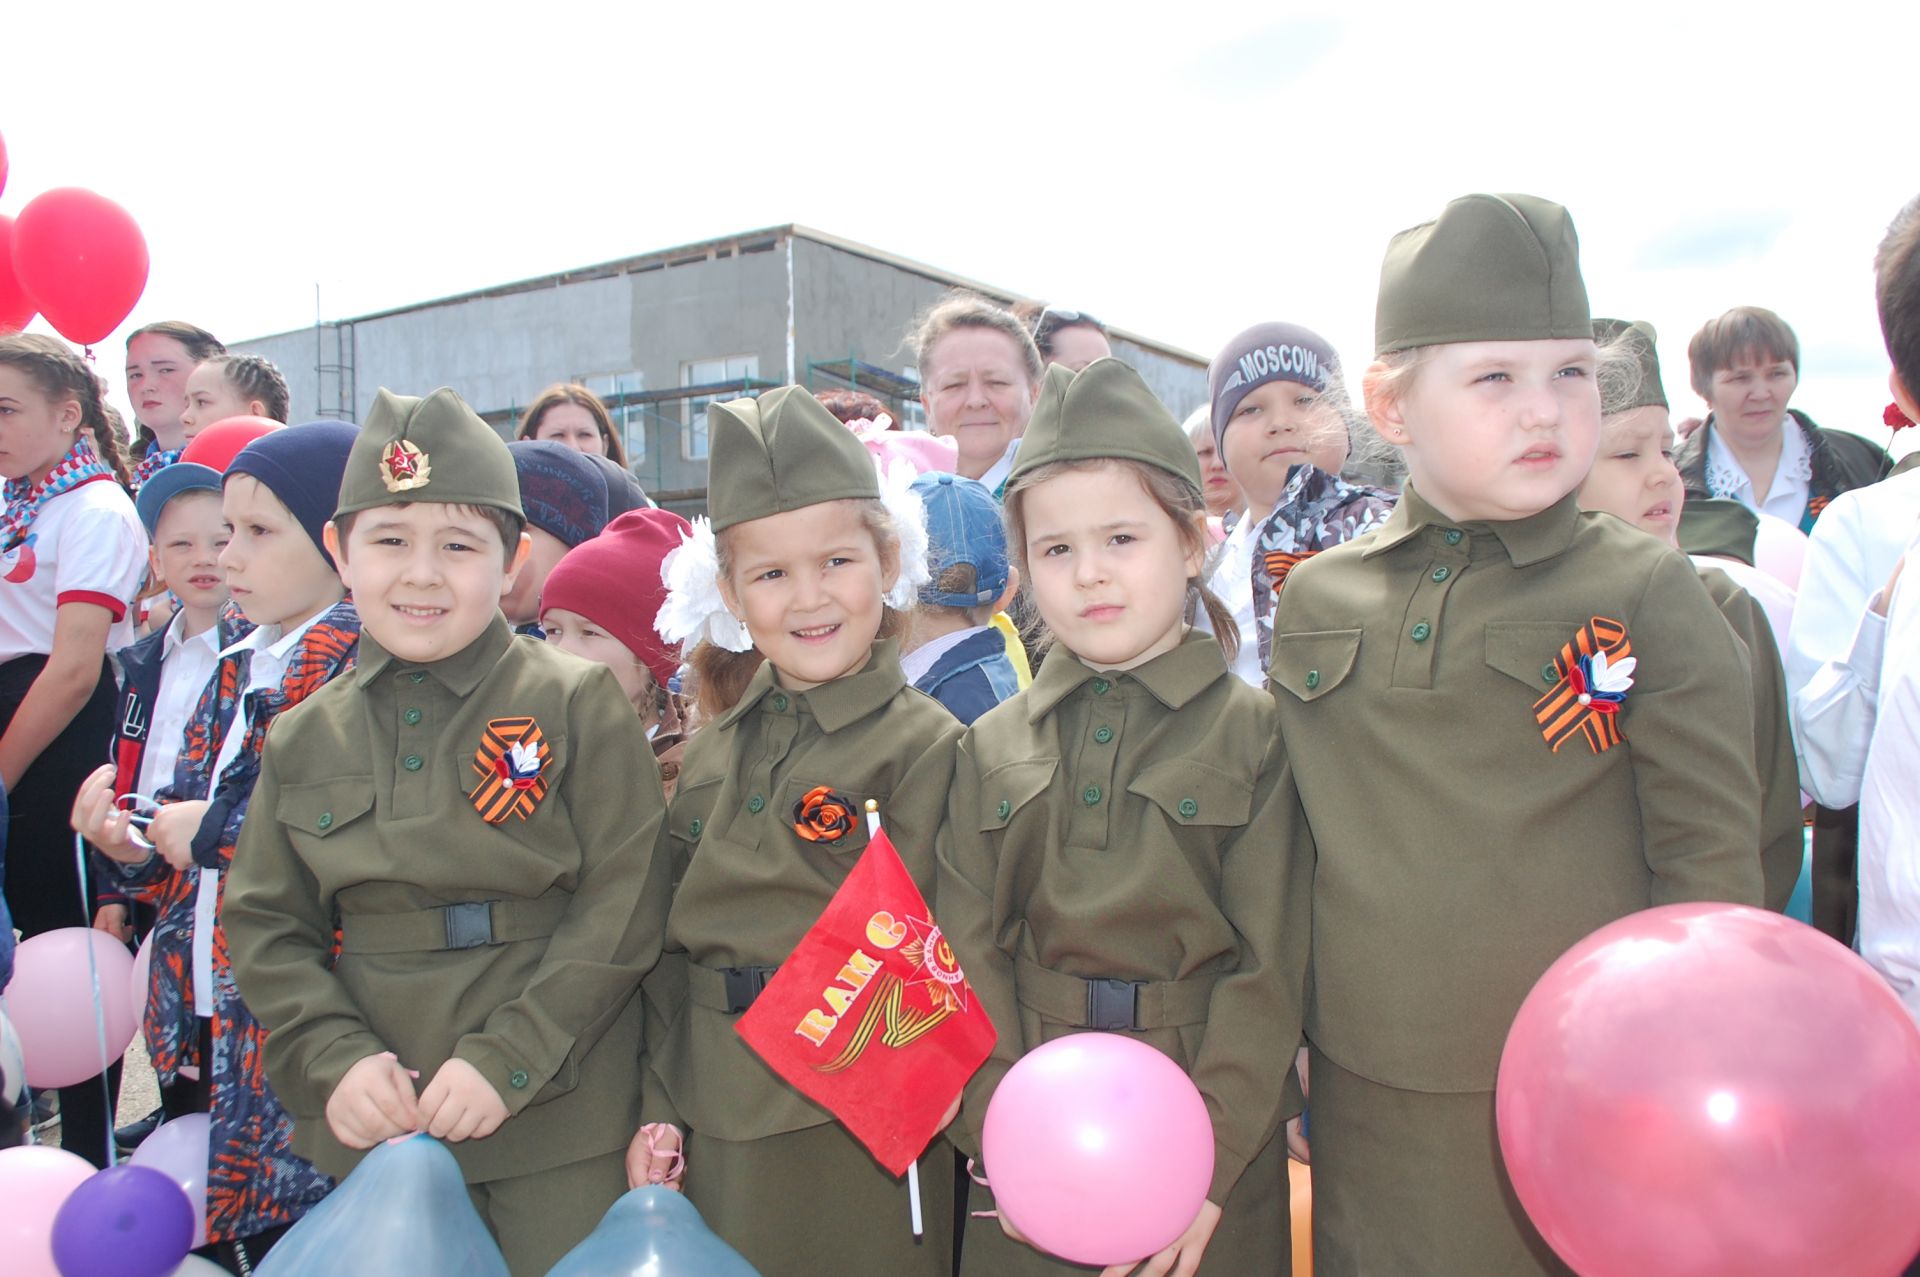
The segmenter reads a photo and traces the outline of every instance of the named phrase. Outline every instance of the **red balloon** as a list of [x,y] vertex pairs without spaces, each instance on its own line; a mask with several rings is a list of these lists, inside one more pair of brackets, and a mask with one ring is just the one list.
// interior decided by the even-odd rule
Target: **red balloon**
[[149,259],[145,239],[130,214],[110,200],[82,188],[59,188],[42,193],[26,205],[16,221],[12,258],[15,272],[39,311],[56,330],[73,342],[87,346],[105,339],[124,321],[143,291],[148,277]]
[[0,332],[24,330],[36,312],[36,305],[19,281],[13,268],[11,252],[15,234],[13,218],[0,214]]
[[1920,1248],[1920,1032],[1882,979],[1844,946],[1784,916],[1732,905],[1689,904],[1650,909],[1602,928],[1560,957],[1528,994],[1508,1035],[1498,1077],[1499,1140],[1517,1195],[1546,1240],[1584,1277],[1684,1273],[1692,1277],[1803,1277],[1807,1274],[1897,1275]]

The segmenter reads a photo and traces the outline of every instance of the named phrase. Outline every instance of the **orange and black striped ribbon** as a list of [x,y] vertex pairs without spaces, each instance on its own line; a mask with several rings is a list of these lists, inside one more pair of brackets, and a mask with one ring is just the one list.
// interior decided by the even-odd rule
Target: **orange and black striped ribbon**
[[[515,814],[526,820],[547,792],[545,766],[551,753],[535,720],[531,716],[490,720],[487,725],[472,768],[483,779],[470,798],[474,806],[487,823],[498,824]],[[535,750],[541,764],[541,771],[527,787],[521,787],[501,776],[499,764],[514,744],[524,744]]]
[[1577,735],[1584,738],[1594,753],[1602,752],[1623,740],[1618,713],[1597,712],[1590,704],[1581,704],[1568,676],[1581,657],[1604,651],[1610,663],[1632,655],[1626,627],[1618,621],[1596,616],[1577,631],[1573,642],[1564,645],[1554,663],[1558,678],[1553,688],[1533,704],[1533,711],[1544,738],[1555,754],[1566,741]]
[[1293,569],[1306,559],[1313,556],[1317,551],[1295,553],[1274,551],[1264,554],[1264,564],[1271,583],[1271,591],[1276,595]]

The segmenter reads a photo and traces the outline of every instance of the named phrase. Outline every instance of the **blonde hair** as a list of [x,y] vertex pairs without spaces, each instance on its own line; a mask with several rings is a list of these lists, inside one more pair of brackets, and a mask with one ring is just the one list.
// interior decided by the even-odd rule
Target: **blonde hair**
[[910,330],[908,340],[914,351],[916,365],[923,383],[930,374],[929,363],[933,350],[941,339],[960,329],[971,328],[999,332],[1012,342],[1025,367],[1029,383],[1036,384],[1044,378],[1044,362],[1030,332],[1013,313],[973,293],[957,290],[948,294],[916,318]]
[[[1186,551],[1205,553],[1208,547],[1203,527],[1206,508],[1200,491],[1184,478],[1158,466],[1124,458],[1094,458],[1046,463],[1022,474],[1007,485],[1003,509],[1010,557],[1022,575],[1024,592],[1032,587],[1026,552],[1024,499],[1029,491],[1049,480],[1070,473],[1112,470],[1132,475],[1174,526]],[[1187,578],[1188,597],[1203,609],[1229,663],[1235,658],[1239,648],[1239,627],[1231,611],[1206,585],[1202,575]],[[1054,641],[1035,607],[1036,618],[1031,628],[1035,642],[1030,645],[1036,653],[1044,653]]]
[[[738,703],[766,656],[756,648],[734,653],[703,640],[685,658],[696,676],[697,705],[703,719],[710,721],[724,714]],[[897,567],[900,559],[900,540],[886,507],[880,500],[854,498],[844,502],[857,508],[862,524],[873,539],[880,556],[883,578],[889,568]],[[906,631],[907,614],[885,604],[875,639],[879,640],[897,638]],[[732,526],[715,533],[716,552],[721,576],[728,579],[733,571]]]

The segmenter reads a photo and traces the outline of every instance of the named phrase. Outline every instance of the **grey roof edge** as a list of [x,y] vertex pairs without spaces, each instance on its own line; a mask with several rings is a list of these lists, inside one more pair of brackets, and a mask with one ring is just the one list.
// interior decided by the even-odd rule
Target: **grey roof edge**
[[[323,323],[353,324],[369,322],[418,311],[643,271],[711,257],[723,247],[732,255],[771,238],[775,246],[783,237],[801,238],[912,273],[953,288],[964,288],[1006,305],[1023,299],[1023,294],[797,223],[789,223],[724,235],[628,257],[494,285]],[[1208,359],[1191,351],[1111,325],[1108,333],[1150,351],[1205,367]],[[254,336],[232,343],[235,347],[308,332],[318,325],[305,325],[295,329]]]

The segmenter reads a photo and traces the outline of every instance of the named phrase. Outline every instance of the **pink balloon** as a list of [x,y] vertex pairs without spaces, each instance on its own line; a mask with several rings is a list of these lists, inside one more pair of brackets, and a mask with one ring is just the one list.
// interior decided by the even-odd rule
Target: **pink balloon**
[[1173,1060],[1143,1042],[1117,1034],[1083,1033],[1057,1039],[1028,1053],[1003,1077],[990,1103],[983,1127],[983,1158],[998,1210],[1039,1248],[1076,1263],[1108,1265],[1141,1260],[1165,1248],[1193,1222],[1211,1184],[1215,1144],[1206,1105],[1190,1078]]
[[1807,535],[1794,525],[1774,516],[1763,515],[1758,518],[1755,546],[1755,566],[1797,592],[1805,555],[1810,541]]
[[207,1205],[206,1197],[210,1163],[210,1117],[206,1114],[193,1112],[166,1122],[152,1132],[129,1159],[132,1163],[162,1172],[179,1185],[194,1209],[196,1226],[194,1249],[207,1245],[206,1221]]
[[24,206],[16,222],[12,259],[15,272],[47,322],[71,342],[88,345],[102,341],[126,318],[143,292],[148,278],[149,258],[145,239],[131,215],[116,203],[88,190],[68,187],[45,191]]
[[36,313],[37,307],[19,280],[12,264],[12,247],[14,239],[14,221],[10,216],[0,215],[0,332],[24,330]]
[[152,932],[140,944],[135,954],[129,984],[129,994],[137,1024],[144,1022],[151,991]]
[[1688,904],[1650,909],[1603,927],[1563,955],[1536,983],[1510,1029],[1498,1076],[1498,1135],[1518,1197],[1547,1241],[1584,1277],[1682,1273],[1692,1277],[1804,1277],[1808,1274],[1893,1275],[1920,1250],[1920,1033],[1884,981],[1845,947],[1784,916],[1732,905]]
[[[7,1010],[22,1043],[28,1082],[36,1088],[54,1088],[74,1084],[99,1074],[126,1050],[137,1027],[130,996],[132,958],[123,945],[100,930],[76,927],[49,931],[22,942],[16,951],[14,976],[6,989]],[[88,954],[90,948],[97,966],[99,999],[104,1021],[107,1053],[103,1061]]]
[[52,1254],[51,1237],[55,1216],[68,1197],[95,1173],[95,1168],[76,1155],[57,1149],[38,1145],[0,1149],[0,1265],[9,1277],[60,1277]]

